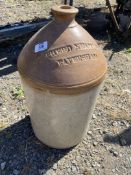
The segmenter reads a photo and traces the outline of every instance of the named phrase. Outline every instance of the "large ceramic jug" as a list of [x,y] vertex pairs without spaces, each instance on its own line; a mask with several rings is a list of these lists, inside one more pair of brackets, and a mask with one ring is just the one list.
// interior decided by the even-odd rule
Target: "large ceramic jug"
[[18,68],[22,81],[30,114],[32,126],[35,134],[42,142],[51,147],[58,148],[68,148],[78,144],[85,135],[87,131],[92,112],[94,107],[97,95],[99,91],[107,70],[107,65],[106,60],[102,52],[99,48],[96,42],[87,31],[82,28],[75,20],[75,16],[78,12],[78,9],[67,5],[61,5],[52,7],[52,13],[55,19],[46,26],[40,29],[29,41],[22,50],[18,60]]

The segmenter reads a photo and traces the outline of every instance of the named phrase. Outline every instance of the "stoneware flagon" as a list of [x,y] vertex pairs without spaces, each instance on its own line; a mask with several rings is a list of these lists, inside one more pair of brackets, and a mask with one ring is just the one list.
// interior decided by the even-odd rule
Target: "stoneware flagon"
[[101,50],[98,46],[96,42],[89,33],[85,30],[75,21],[75,17],[79,10],[69,5],[52,6],[52,12],[54,19],[47,25],[39,30],[28,42],[23,49],[18,59],[18,70],[21,77],[30,114],[32,126],[35,134],[40,141],[51,147],[58,148],[68,148],[78,144],[86,134],[97,96],[106,73],[107,69],[107,65],[106,60]]

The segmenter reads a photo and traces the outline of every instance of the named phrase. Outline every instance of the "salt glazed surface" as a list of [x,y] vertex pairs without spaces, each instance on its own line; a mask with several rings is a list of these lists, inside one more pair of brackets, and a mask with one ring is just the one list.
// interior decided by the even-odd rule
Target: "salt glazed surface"
[[78,11],[76,8],[69,6],[55,6],[51,9],[54,16],[54,20],[40,30],[31,38],[22,51],[18,60],[18,69],[22,80],[27,102],[28,108],[30,113],[32,126],[35,134],[42,142],[51,147],[65,149],[77,145],[86,134],[92,114],[97,96],[106,73],[107,67],[106,60],[102,52],[99,48],[96,42],[74,19]]

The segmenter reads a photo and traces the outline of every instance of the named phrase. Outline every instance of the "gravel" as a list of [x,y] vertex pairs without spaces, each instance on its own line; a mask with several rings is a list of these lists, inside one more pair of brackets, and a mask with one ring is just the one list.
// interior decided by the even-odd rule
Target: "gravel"
[[[43,18],[48,16],[50,11],[51,7],[56,4],[61,4],[62,0],[16,0],[1,0],[0,3],[0,25],[4,25],[8,23],[14,24],[12,23],[18,23],[21,21],[29,21],[38,18]],[[84,0],[82,1],[78,0],[74,0],[74,5],[77,6],[84,6],[92,8],[97,7],[105,6],[105,0],[91,0],[93,1],[88,0]],[[111,0],[112,4],[115,4],[115,0]]]
[[[108,61],[113,53],[112,60],[108,62],[108,73],[103,87],[97,100],[97,102],[92,119],[90,124],[90,128],[86,136],[79,145],[73,148],[65,150],[52,149],[43,144],[35,137],[31,126],[25,98],[21,97],[18,95],[21,84],[19,75],[17,71],[16,62],[17,55],[25,43],[25,39],[21,39],[11,43],[12,44],[7,43],[0,47],[0,62],[1,66],[0,71],[0,136],[0,175],[77,175],[131,175],[131,96],[131,82],[130,78],[131,72],[131,66],[130,55],[125,54],[125,45],[120,44],[117,42],[108,43],[107,37],[105,41],[100,39],[104,36],[100,36],[96,38]],[[33,4],[35,2],[29,2]],[[16,15],[14,19],[16,21]]]
[[6,162],[2,162],[1,165],[1,170],[4,170],[6,165]]
[[18,170],[14,170],[13,173],[15,175],[19,175],[20,172]]

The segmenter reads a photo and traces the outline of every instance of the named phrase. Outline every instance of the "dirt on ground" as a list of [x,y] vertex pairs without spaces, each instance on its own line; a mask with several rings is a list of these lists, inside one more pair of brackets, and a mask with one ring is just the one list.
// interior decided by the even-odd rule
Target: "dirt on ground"
[[[18,55],[24,45],[28,41],[24,38],[21,38],[14,41],[1,44],[0,49],[0,175],[78,175],[131,175],[131,53],[130,44],[121,43],[114,40],[111,42],[106,34],[104,35],[93,35],[101,48],[102,48],[108,62],[108,71],[104,85],[97,100],[96,106],[92,118],[90,125],[90,130],[88,131],[86,136],[81,143],[72,149],[62,150],[52,149],[41,143],[39,141],[34,134],[30,123],[30,119],[26,105],[26,101],[23,90],[21,86],[20,77],[18,73],[16,64]],[[23,17],[24,15],[25,11],[21,9],[28,9],[27,5],[16,8],[17,10],[15,15],[12,7],[9,4],[9,9],[12,8],[11,20],[9,18],[9,22],[14,22],[28,19]],[[21,1],[21,3],[32,3],[36,4],[35,1]],[[51,1],[44,1],[44,7],[41,9],[46,8],[45,4],[52,3]],[[39,12],[41,16],[48,16],[43,11]],[[1,23],[4,24],[8,22],[2,17]],[[9,0],[4,2],[0,1],[0,5],[3,3],[11,2],[13,1]],[[42,7],[43,1],[36,1]],[[19,13],[24,14],[20,19]],[[34,14],[33,10],[32,12],[28,12],[32,17],[31,13]],[[20,1],[14,1],[12,2],[19,3]]]
[[[62,0],[0,0],[0,25],[4,25],[8,23],[14,24],[12,23],[18,23],[22,21],[27,21],[32,20],[36,18],[44,18],[49,16],[50,10],[53,5],[57,4],[61,4]],[[92,8],[94,7],[98,7],[105,6],[105,0],[91,0],[93,1],[87,0],[81,0],[83,1],[78,0],[74,0],[74,6],[84,6]],[[111,0],[112,4],[115,4],[115,0]]]

